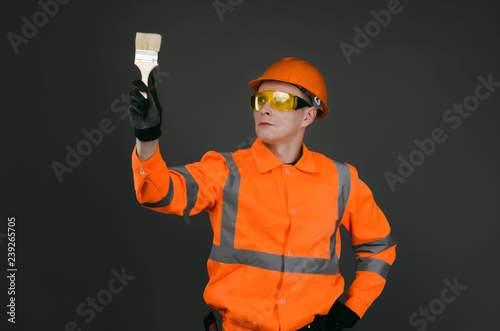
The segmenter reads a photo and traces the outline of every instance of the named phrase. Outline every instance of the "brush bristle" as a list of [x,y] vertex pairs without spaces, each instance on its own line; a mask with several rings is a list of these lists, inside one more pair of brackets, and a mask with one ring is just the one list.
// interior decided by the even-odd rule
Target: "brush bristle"
[[145,50],[159,52],[160,49],[162,36],[160,34],[150,33],[145,33],[137,32],[136,35],[136,50]]

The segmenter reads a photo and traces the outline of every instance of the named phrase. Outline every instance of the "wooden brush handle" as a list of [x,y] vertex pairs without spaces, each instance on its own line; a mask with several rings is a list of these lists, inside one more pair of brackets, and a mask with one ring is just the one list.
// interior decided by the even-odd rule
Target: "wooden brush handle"
[[[141,72],[141,80],[146,84],[144,85],[148,86],[148,79],[151,72],[157,65],[158,67],[158,63],[139,62],[135,62],[135,64],[139,69]],[[143,98],[147,98],[147,94],[141,91],[141,94],[145,97]]]

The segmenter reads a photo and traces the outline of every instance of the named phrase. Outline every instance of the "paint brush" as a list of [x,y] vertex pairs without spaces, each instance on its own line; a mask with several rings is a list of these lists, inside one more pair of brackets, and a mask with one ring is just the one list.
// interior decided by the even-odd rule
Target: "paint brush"
[[[160,34],[150,33],[146,33],[136,32],[136,46],[135,61],[134,63],[139,69],[141,72],[142,80],[148,87],[148,79],[151,72],[158,64],[158,54],[160,49],[162,36]],[[147,99],[147,94],[143,92],[140,93]]]

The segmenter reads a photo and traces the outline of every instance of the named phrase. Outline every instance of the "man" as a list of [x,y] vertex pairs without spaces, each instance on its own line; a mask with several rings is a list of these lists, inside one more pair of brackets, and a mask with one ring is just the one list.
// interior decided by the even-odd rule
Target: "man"
[[[131,93],[130,119],[137,138],[132,157],[134,183],[138,201],[145,207],[161,212],[189,216],[205,210],[209,213],[214,234],[212,250],[207,264],[210,280],[204,292],[204,299],[209,306],[218,310],[223,315],[223,331],[246,330],[340,330],[354,326],[383,289],[387,273],[395,258],[396,243],[392,238],[389,224],[374,200],[370,189],[358,177],[356,169],[351,165],[336,161],[309,150],[303,143],[304,130],[314,121],[328,115],[326,87],[322,76],[310,63],[296,58],[286,58],[270,66],[261,77],[248,83],[254,90],[250,103],[254,116],[257,139],[250,148],[230,153],[207,152],[200,161],[181,167],[167,167],[159,152],[158,139],[161,133],[161,111],[151,74],[148,88],[140,81],[134,81]],[[347,292],[347,299],[344,304],[337,300],[344,290],[344,281],[338,270],[340,254],[340,225],[344,226],[352,237],[353,248],[357,255],[356,278]],[[147,92],[148,98],[144,99],[139,91]]]

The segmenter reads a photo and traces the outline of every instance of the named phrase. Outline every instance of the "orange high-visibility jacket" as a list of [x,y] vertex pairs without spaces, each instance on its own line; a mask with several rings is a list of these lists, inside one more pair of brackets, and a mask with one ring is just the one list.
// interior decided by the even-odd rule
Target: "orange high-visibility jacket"
[[374,200],[370,190],[359,177],[354,166],[330,159],[321,154],[310,151],[302,144],[303,155],[295,165],[281,163],[258,138],[250,148],[230,153],[207,152],[200,161],[179,167],[167,167],[158,150],[149,160],[142,162],[138,159],[135,148],[131,156],[137,199],[143,206],[159,212],[188,216],[206,210],[209,214],[214,235],[212,249],[207,265],[210,279],[204,293],[205,302],[223,315],[223,326],[226,331],[247,330],[296,330],[313,321],[316,314],[326,315],[344,289],[344,280],[339,271],[339,261],[341,250],[339,226],[343,224],[352,237],[353,249],[357,253],[356,278],[347,292],[346,305],[361,317],[383,289],[388,271],[394,260],[396,243],[392,238],[389,224]]

